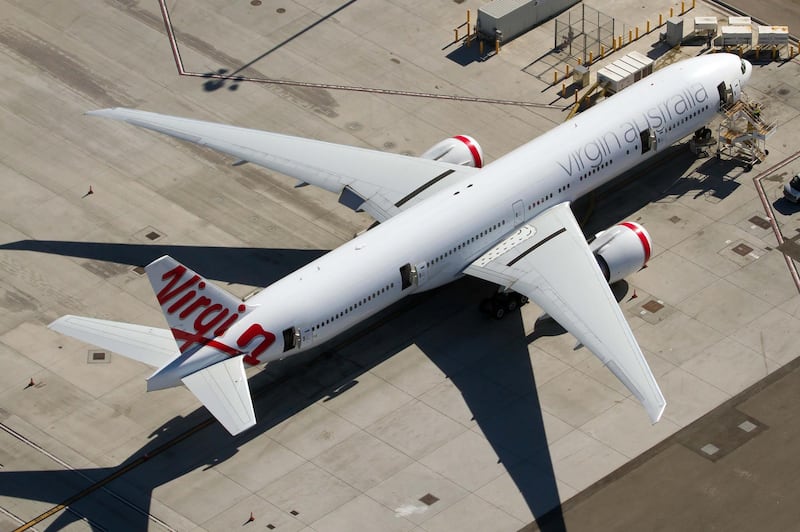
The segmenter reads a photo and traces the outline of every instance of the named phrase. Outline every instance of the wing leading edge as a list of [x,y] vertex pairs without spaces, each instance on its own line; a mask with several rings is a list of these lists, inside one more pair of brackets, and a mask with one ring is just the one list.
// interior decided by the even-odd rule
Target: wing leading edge
[[211,148],[234,157],[241,162],[250,162],[298,179],[300,184],[311,184],[338,194],[340,203],[354,210],[364,210],[379,221],[384,221],[444,187],[474,174],[478,169],[438,161],[284,135],[251,129],[124,108],[111,108],[93,111],[86,114],[117,120]]
[[633,334],[601,272],[567,203],[562,203],[545,211],[467,267],[465,273],[499,284],[528,297],[571,333],[600,359],[643,405],[653,424],[660,419],[666,406],[666,401]]

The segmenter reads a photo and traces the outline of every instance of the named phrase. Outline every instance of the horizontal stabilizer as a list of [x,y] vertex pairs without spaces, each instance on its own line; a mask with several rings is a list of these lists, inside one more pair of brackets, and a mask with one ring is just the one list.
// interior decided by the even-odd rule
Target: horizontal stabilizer
[[243,362],[243,356],[236,356],[210,366],[184,377],[182,381],[206,407],[211,413],[232,435],[236,435],[256,424],[255,414]]
[[154,367],[160,367],[168,363],[178,355],[178,350],[172,334],[169,330],[127,323],[117,322],[70,315],[66,315],[51,323],[48,328],[63,334]]

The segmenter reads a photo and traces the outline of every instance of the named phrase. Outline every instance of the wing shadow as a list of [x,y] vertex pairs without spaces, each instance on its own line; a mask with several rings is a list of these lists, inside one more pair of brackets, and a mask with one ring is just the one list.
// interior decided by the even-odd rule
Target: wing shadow
[[0,250],[30,251],[130,265],[134,267],[143,267],[163,255],[169,255],[208,278],[219,281],[261,287],[267,286],[325,254],[326,250],[300,249],[198,246],[159,244],[144,244],[35,240],[22,240],[0,245]]
[[[480,294],[488,295],[495,289],[491,284],[471,279],[464,279],[452,288],[462,293],[456,295],[465,310],[452,318],[447,326],[429,330],[425,335],[415,339],[416,344],[451,381],[461,394],[473,417],[519,491],[541,530],[545,532],[560,532],[565,530],[558,489],[549,448],[530,355],[521,314],[516,311],[499,322],[479,313]],[[461,338],[453,338],[453,331],[462,331]],[[551,334],[560,334],[564,332],[561,328]],[[478,334],[469,333],[479,330]]]

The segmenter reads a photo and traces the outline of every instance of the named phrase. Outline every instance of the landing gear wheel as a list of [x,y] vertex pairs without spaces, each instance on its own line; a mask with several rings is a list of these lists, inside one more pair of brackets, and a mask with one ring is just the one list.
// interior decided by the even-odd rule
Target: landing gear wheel
[[519,304],[518,299],[515,295],[510,295],[505,303],[505,307],[506,311],[510,313],[516,310],[517,309]]
[[514,292],[503,293],[499,292],[492,297],[482,300],[479,307],[482,313],[489,315],[498,320],[502,319],[508,314],[517,310],[529,301],[527,297]]
[[503,305],[499,304],[495,305],[493,310],[492,315],[496,320],[501,320],[505,317],[506,313],[505,307]]

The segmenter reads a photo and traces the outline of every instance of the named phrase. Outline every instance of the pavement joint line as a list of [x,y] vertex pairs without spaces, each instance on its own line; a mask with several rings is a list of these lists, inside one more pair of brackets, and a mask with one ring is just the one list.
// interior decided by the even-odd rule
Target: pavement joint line
[[[8,434],[54,461],[66,469],[73,471],[88,480],[90,480],[88,476],[73,468],[68,464],[34,442],[21,434],[15,431],[3,423],[0,423],[0,428]],[[15,530],[36,530],[31,526],[27,526],[31,523],[25,523],[25,521],[4,508],[0,507],[0,511],[17,521],[23,526]],[[65,509],[80,519],[85,521],[95,528],[103,529],[98,524],[93,522],[76,510],[69,508]]]
[[567,110],[572,105],[559,105],[543,103],[448,94],[441,94],[371,87],[356,86],[266,78],[257,78],[242,76],[234,74],[206,73],[187,71],[184,67],[168,10],[165,0],[158,0],[167,35],[175,62],[178,74],[182,76],[225,81],[258,83],[355,92],[445,100],[475,103],[481,103],[527,107]]
[[[764,190],[761,182],[766,176],[800,158],[800,150],[791,155],[762,172],[753,178],[754,185],[758,194],[760,200],[779,245],[784,244],[784,239],[776,220],[774,213]],[[786,254],[782,253],[783,257],[796,288],[800,293],[800,276],[793,259]]]
[[[0,506],[0,512],[8,517],[13,520],[21,524],[26,523],[23,519],[18,516],[4,507]],[[38,530],[32,527],[28,529],[35,532]]]
[[[33,526],[50,517],[62,510],[66,510],[86,521],[94,528],[104,529],[70,507],[71,505],[100,488],[107,493],[129,507],[146,516],[152,521],[172,532],[178,532],[165,522],[119,495],[104,486],[148,460],[152,457],[166,450],[186,438],[192,433],[209,425],[211,420],[208,422],[199,424],[147,454],[142,456],[103,479],[99,480],[33,519],[16,528],[14,532],[19,532],[31,530]],[[81,471],[71,466],[31,440],[1,422],[0,429],[51,459],[66,469],[75,473],[87,480],[92,481],[90,477]]]

